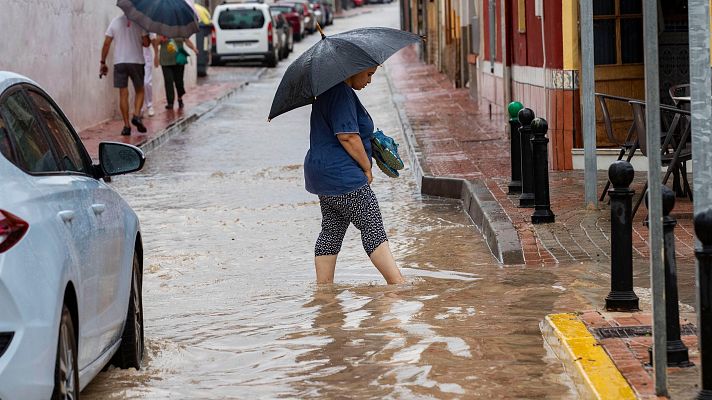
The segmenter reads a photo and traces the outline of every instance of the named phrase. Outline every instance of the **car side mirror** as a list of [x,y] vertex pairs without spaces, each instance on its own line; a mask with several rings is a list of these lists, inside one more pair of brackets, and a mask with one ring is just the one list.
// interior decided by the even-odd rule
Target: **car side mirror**
[[143,166],[145,162],[145,156],[142,150],[133,145],[115,142],[101,142],[99,146],[99,167],[103,176],[112,176],[130,173],[140,170]]

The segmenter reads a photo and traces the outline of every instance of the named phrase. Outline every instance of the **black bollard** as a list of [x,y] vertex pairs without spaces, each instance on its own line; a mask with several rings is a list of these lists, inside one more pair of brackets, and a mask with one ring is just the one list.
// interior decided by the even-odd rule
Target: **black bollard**
[[519,198],[519,207],[533,208],[535,206],[534,185],[534,179],[531,140],[531,123],[535,117],[534,112],[528,108],[524,108],[518,112],[518,118],[521,125],[519,131],[520,135],[521,153],[521,174],[522,192]]
[[608,190],[610,200],[611,218],[611,290],[607,297],[605,306],[607,311],[639,311],[639,300],[633,289],[632,247],[632,198],[635,192],[629,188],[634,178],[634,169],[630,163],[622,160],[611,164],[608,171],[609,179],[614,188]]
[[698,331],[698,345],[700,353],[701,389],[696,398],[701,399],[712,399],[712,208],[708,208],[706,211],[696,214],[694,218],[694,224],[696,236],[703,246],[694,251],[697,259],[698,295],[699,303],[698,318],[699,322]]
[[509,121],[510,131],[510,153],[511,175],[511,181],[508,186],[508,194],[521,194],[522,190],[521,177],[521,144],[519,131],[520,125],[518,118],[518,113],[523,107],[522,103],[515,101],[508,104],[508,112],[510,117]]
[[[686,367],[694,365],[689,360],[688,350],[681,339],[679,319],[679,312],[676,263],[675,258],[675,243],[674,229],[677,223],[675,219],[669,215],[675,204],[675,193],[665,185],[662,185],[663,228],[664,248],[665,286],[666,314],[666,329],[667,341],[666,346],[668,366],[681,367]],[[653,361],[652,348],[649,351],[650,362],[652,366]],[[646,208],[648,204],[646,195]]]
[[549,179],[548,152],[548,144],[549,140],[546,136],[548,129],[548,124],[546,120],[542,118],[535,118],[531,124],[532,139],[531,140],[534,176],[535,210],[531,217],[532,224],[551,223],[555,222],[555,216],[550,207]]

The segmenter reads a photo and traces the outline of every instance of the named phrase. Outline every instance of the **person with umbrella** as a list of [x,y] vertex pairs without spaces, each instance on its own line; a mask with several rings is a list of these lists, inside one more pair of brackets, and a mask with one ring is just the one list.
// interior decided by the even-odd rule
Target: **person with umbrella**
[[354,91],[364,89],[370,82],[377,67],[370,67],[350,77],[333,87],[317,98],[312,107],[311,119],[310,148],[305,158],[304,169],[306,189],[319,197],[322,216],[322,228],[315,246],[315,266],[318,283],[333,283],[336,261],[347,229],[351,223],[360,230],[363,248],[373,263],[389,284],[403,283],[404,279],[397,267],[389,246],[377,199],[370,186],[373,181],[370,138],[375,125]]
[[187,53],[183,47],[187,46],[197,54],[198,50],[190,39],[174,38],[173,40],[162,35],[159,40],[160,46],[159,57],[154,60],[156,68],[160,65],[164,78],[164,85],[167,103],[165,107],[168,110],[172,110],[174,106],[174,101],[177,93],[178,106],[181,110],[184,106],[183,97],[186,92],[184,82],[185,63],[187,62]]
[[405,283],[404,278],[398,268],[390,249],[377,199],[370,186],[373,180],[371,138],[374,131],[373,120],[355,93],[369,84],[379,65],[398,50],[421,39],[416,35],[389,28],[365,28],[326,37],[318,26],[323,39],[304,53],[287,69],[273,101],[269,119],[288,111],[307,104],[312,104],[310,123],[310,147],[305,158],[304,171],[306,189],[319,197],[322,218],[321,231],[315,244],[315,266],[317,283],[332,283],[338,254],[341,249],[343,239],[350,223],[360,230],[363,247],[372,262],[389,284]]
[[115,43],[113,72],[114,76],[113,86],[119,89],[119,100],[120,110],[124,124],[121,135],[131,135],[131,129],[129,122],[129,97],[128,82],[130,78],[135,90],[134,107],[134,113],[131,123],[135,125],[140,133],[148,131],[142,122],[142,110],[144,98],[144,62],[143,47],[148,47],[150,43],[148,34],[138,25],[130,21],[124,14],[112,20],[105,34],[105,38],[101,53],[100,68],[100,78],[108,74],[108,68],[106,61],[111,45]]

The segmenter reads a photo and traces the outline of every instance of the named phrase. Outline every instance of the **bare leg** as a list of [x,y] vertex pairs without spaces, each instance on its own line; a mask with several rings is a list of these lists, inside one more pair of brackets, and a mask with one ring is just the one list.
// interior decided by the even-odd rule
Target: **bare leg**
[[129,92],[128,87],[124,88],[119,88],[120,100],[119,102],[120,106],[120,110],[125,127],[131,126],[129,124]]
[[397,284],[404,283],[405,281],[396,264],[390,249],[388,241],[384,241],[370,254],[370,258],[375,267],[376,267],[386,280],[388,284]]
[[321,256],[315,256],[315,265],[317,280],[317,284],[333,283],[334,279],[334,275],[337,258],[337,255],[325,255]]
[[144,99],[144,88],[143,86],[135,90],[134,112],[134,115],[142,117],[142,111]]

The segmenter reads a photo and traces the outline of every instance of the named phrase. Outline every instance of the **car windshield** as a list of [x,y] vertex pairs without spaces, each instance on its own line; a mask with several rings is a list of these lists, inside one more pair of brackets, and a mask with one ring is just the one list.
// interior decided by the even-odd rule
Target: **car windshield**
[[261,10],[255,9],[229,9],[221,12],[218,19],[218,23],[221,29],[229,30],[232,29],[257,29],[262,27],[265,22],[265,18]]

